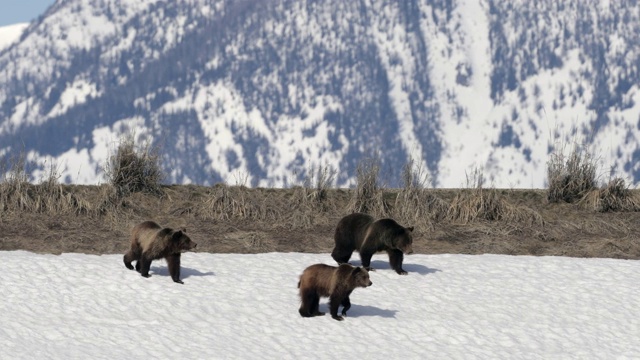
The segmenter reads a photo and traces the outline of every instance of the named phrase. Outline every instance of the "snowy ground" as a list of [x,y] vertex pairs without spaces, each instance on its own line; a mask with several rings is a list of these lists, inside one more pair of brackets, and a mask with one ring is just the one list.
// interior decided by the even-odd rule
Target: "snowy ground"
[[[183,256],[183,285],[172,283],[163,260],[152,263],[152,278],[146,279],[125,268],[120,255],[41,255],[18,251],[0,253],[4,273],[0,279],[0,346],[2,359],[174,358],[189,359],[350,359],[636,359],[640,357],[640,262],[608,259],[579,259],[556,257],[437,255],[413,255],[404,259],[409,276],[399,276],[389,269],[385,255],[376,255],[372,265],[380,270],[371,273],[372,287],[355,290],[351,297],[352,307],[343,323],[329,317],[301,318],[297,312],[299,304],[296,286],[299,275],[306,266],[321,262],[332,264],[329,254],[274,253],[251,255],[188,253]],[[326,299],[322,299],[320,311],[327,311]]]

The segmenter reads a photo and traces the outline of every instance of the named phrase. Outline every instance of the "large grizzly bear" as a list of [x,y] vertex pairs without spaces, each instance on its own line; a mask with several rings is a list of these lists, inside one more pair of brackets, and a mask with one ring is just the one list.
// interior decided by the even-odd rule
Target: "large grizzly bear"
[[412,245],[413,240],[412,235],[413,227],[404,227],[391,219],[382,219],[375,221],[373,217],[360,213],[355,213],[343,217],[339,222],[334,234],[335,246],[331,254],[334,260],[340,264],[348,262],[354,250],[357,250],[360,254],[362,266],[369,271],[373,270],[370,265],[371,257],[377,252],[384,251],[388,253],[391,267],[400,275],[408,274],[402,269],[403,254],[413,254]]
[[[301,300],[301,305],[299,312],[302,317],[322,316],[325,313],[319,311],[319,303],[320,297],[329,297],[329,307],[332,318],[341,321],[351,306],[349,297],[352,291],[357,287],[367,287],[372,285],[367,270],[361,267],[355,267],[349,264],[342,264],[338,267],[322,264],[315,264],[306,268],[303,272],[298,283],[299,293]],[[338,309],[341,304],[343,307],[342,316],[338,316]]]
[[153,221],[146,221],[137,225],[132,229],[131,240],[131,248],[124,256],[123,260],[126,267],[133,270],[132,261],[136,261],[135,269],[144,277],[150,277],[149,270],[152,261],[162,258],[166,260],[169,272],[173,281],[177,283],[184,284],[180,279],[180,263],[181,253],[195,248],[197,244],[190,239],[186,234],[186,229],[174,230],[170,228],[163,228]]

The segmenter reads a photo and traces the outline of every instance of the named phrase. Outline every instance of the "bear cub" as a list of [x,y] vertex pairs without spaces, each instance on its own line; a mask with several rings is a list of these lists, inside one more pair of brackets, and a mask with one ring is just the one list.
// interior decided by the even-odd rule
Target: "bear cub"
[[174,230],[170,228],[164,228],[152,221],[146,221],[137,225],[132,229],[131,238],[131,248],[123,257],[124,264],[129,269],[133,270],[132,261],[136,261],[135,269],[144,277],[151,277],[149,273],[151,262],[161,258],[165,258],[172,280],[177,283],[184,284],[180,279],[180,261],[181,253],[195,248],[197,244],[190,239],[186,234],[186,229]]
[[413,232],[414,227],[403,227],[392,219],[382,219],[375,221],[373,217],[362,213],[355,213],[343,217],[337,225],[334,236],[335,246],[331,254],[334,260],[340,264],[348,262],[354,250],[359,252],[363,267],[369,271],[373,270],[370,265],[371,258],[376,252],[384,251],[388,253],[390,265],[398,274],[403,275],[408,274],[402,267],[404,254],[412,254]]
[[[319,311],[319,303],[320,297],[329,297],[329,307],[332,318],[339,321],[343,320],[351,306],[349,297],[352,291],[358,287],[367,287],[372,285],[367,270],[361,267],[355,267],[349,264],[342,264],[338,267],[322,264],[315,264],[306,268],[303,272],[298,283],[299,293],[301,300],[301,305],[299,312],[302,317],[311,317],[324,315],[325,313]],[[344,306],[340,317],[338,314],[339,305]]]

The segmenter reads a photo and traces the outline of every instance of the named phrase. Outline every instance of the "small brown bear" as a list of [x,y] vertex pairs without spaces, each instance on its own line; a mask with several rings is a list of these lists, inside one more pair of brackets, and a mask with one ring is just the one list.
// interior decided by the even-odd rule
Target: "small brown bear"
[[[340,321],[344,320],[343,315],[344,317],[351,306],[349,297],[352,291],[357,287],[367,287],[372,285],[367,270],[361,267],[355,267],[349,264],[342,264],[338,267],[322,264],[315,264],[306,268],[303,272],[298,283],[299,293],[301,300],[301,305],[299,312],[302,317],[311,317],[324,315],[325,313],[319,311],[319,303],[320,297],[329,297],[329,305],[330,313],[333,319]],[[342,316],[338,315],[339,305],[343,305]]]
[[137,225],[132,229],[131,240],[131,249],[123,256],[124,263],[127,268],[133,270],[132,261],[136,261],[135,269],[144,277],[151,277],[149,273],[151,262],[161,258],[165,258],[172,280],[177,283],[184,284],[180,279],[180,263],[181,253],[195,248],[198,245],[190,239],[186,234],[186,229],[174,230],[170,228],[163,228],[153,221],[146,221]]
[[382,219],[375,221],[373,217],[360,213],[355,213],[343,217],[339,222],[334,234],[335,246],[331,254],[334,260],[340,264],[348,262],[354,250],[357,250],[360,254],[362,266],[369,271],[373,270],[370,265],[371,258],[376,252],[384,251],[388,253],[390,265],[398,274],[403,275],[408,273],[402,268],[403,254],[412,254],[412,237],[413,227],[403,227],[392,219]]

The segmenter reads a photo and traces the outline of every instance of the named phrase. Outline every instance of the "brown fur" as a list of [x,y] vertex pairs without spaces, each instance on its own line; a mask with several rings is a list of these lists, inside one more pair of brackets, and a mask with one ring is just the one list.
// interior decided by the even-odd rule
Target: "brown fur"
[[357,250],[360,254],[362,265],[369,271],[373,270],[370,265],[371,258],[376,252],[387,251],[391,267],[400,275],[408,274],[402,267],[404,254],[409,254],[413,253],[412,247],[413,239],[412,235],[413,227],[403,227],[392,219],[382,219],[375,221],[373,217],[360,213],[355,213],[343,217],[337,225],[334,237],[335,246],[331,254],[334,260],[340,264],[348,262],[354,250]]
[[[299,292],[302,303],[299,312],[302,317],[322,316],[325,313],[319,311],[319,301],[320,297],[329,297],[329,307],[332,318],[341,321],[346,314],[351,305],[349,297],[352,291],[357,287],[367,287],[372,285],[367,270],[361,267],[357,267],[347,264],[342,264],[338,267],[331,266],[323,264],[315,264],[306,268],[303,272],[298,283]],[[342,316],[338,315],[339,305],[343,305]]]
[[137,225],[132,229],[131,238],[131,248],[124,256],[123,260],[126,267],[133,270],[132,261],[136,261],[135,269],[144,277],[150,277],[149,271],[152,260],[163,258],[167,261],[168,269],[173,281],[182,284],[184,283],[180,280],[180,261],[181,253],[195,248],[197,244],[188,237],[184,228],[178,230],[174,230],[170,228],[164,228],[152,221],[146,221]]

